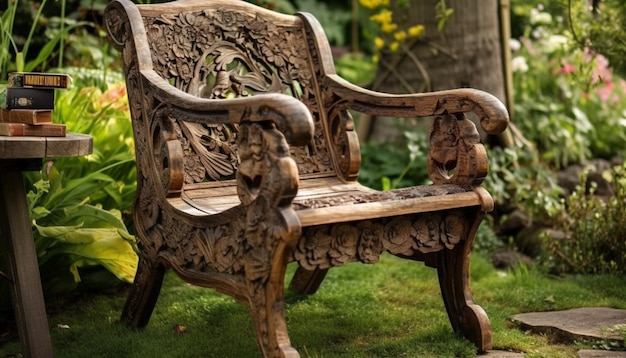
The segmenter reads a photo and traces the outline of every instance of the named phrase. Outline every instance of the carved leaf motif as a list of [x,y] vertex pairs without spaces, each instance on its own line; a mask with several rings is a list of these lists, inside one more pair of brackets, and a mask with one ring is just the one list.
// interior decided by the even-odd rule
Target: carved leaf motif
[[[234,134],[228,132],[225,125],[206,126],[199,123],[185,122],[180,122],[181,128],[187,133],[187,137],[199,160],[202,163],[207,174],[211,179],[218,180],[225,176],[230,176],[234,174],[236,166],[236,158],[233,156],[230,142],[235,141]],[[189,176],[199,172],[195,170],[191,173],[186,173]],[[188,164],[193,166],[193,163]]]
[[358,249],[358,254],[361,261],[365,263],[374,263],[378,261],[383,248],[382,241],[384,234],[382,225],[369,221],[364,221],[359,224],[358,227],[361,231]]

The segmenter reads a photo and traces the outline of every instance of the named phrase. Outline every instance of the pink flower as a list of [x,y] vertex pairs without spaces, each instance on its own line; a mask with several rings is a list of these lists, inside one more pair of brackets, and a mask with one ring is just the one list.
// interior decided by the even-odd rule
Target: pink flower
[[561,61],[561,66],[556,72],[556,74],[561,74],[568,75],[575,72],[576,69],[575,66],[569,63],[564,60]]
[[608,101],[611,96],[613,92],[614,88],[614,83],[609,79],[604,81],[604,85],[597,88],[596,89],[596,93],[601,97],[599,98],[603,101]]

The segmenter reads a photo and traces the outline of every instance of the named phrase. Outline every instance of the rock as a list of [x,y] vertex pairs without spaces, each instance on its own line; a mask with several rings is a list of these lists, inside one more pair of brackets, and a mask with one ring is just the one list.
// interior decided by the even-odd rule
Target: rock
[[626,358],[626,351],[617,351],[595,350],[581,350],[577,353],[578,358]]
[[588,168],[591,168],[588,173],[587,178],[587,183],[585,183],[586,191],[588,191],[592,182],[596,183],[596,195],[603,197],[607,197],[614,194],[614,189],[613,184],[608,181],[604,178],[604,172],[611,170],[613,163],[603,159],[595,159],[590,161],[587,165],[572,165],[557,173],[556,175],[558,185],[564,189],[566,196],[575,191],[577,186],[581,184],[580,179],[581,173]]
[[515,245],[520,252],[530,257],[537,257],[541,254],[544,249],[542,244],[540,235],[543,229],[543,227],[531,226],[523,229],[515,236],[514,241]]
[[556,173],[557,183],[560,187],[564,189],[566,196],[570,194],[575,191],[576,187],[580,184],[580,174],[584,168],[580,165],[572,165]]
[[522,264],[529,265],[533,263],[533,260],[529,257],[519,252],[515,248],[507,247],[497,249],[491,254],[491,258],[493,265],[497,268],[501,269],[513,267]]
[[524,357],[524,353],[513,352],[498,350],[491,350],[477,356],[479,358],[520,358]]
[[522,229],[530,225],[531,221],[529,215],[518,209],[512,211],[501,224],[499,228],[499,234],[504,234],[504,235],[518,232]]
[[580,308],[561,311],[524,313],[515,315],[511,318],[513,322],[520,324],[521,328],[539,334],[547,334],[557,342],[572,342],[576,340],[586,339],[593,340],[613,341],[623,344],[624,338],[619,330],[613,329],[618,325],[626,325],[626,310],[598,307],[593,308]]

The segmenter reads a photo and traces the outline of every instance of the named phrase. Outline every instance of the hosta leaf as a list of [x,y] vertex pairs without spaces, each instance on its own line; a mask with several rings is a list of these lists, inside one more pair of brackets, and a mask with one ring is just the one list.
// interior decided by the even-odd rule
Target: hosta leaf
[[133,282],[138,262],[138,258],[130,244],[126,241],[115,230],[115,234],[110,233],[100,236],[90,244],[82,245],[65,245],[59,249],[59,252],[69,255],[73,258],[73,263],[70,269],[77,278],[77,268],[87,266],[101,265],[121,280],[129,283]]
[[124,231],[113,228],[91,228],[67,227],[38,227],[39,230],[48,235],[57,234],[54,238],[63,243],[54,247],[48,254],[49,257],[63,255],[70,258],[71,264],[70,269],[76,282],[80,282],[79,267],[101,265],[121,280],[127,282],[132,282],[136,271],[138,258],[131,244],[134,240],[133,236]]
[[75,222],[81,221],[85,226],[92,227],[111,227],[126,231],[126,228],[121,216],[121,211],[114,209],[108,211],[96,206],[87,204],[65,209],[64,212],[67,217],[75,218]]
[[50,238],[54,238],[58,240],[63,242],[76,243],[89,243],[93,241],[92,235],[84,235],[84,233],[80,232],[82,225],[68,226],[50,226],[46,227],[35,224],[35,226],[40,235]]

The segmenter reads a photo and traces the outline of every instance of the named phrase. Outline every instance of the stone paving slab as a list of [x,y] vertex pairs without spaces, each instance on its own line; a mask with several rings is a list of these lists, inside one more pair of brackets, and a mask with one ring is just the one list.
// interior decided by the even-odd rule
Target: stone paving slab
[[595,307],[591,308],[580,308],[562,311],[544,312],[535,312],[519,314],[513,316],[512,321],[520,324],[521,328],[525,330],[529,330],[536,333],[544,333],[549,335],[557,341],[566,343],[581,339],[604,340],[614,341],[624,343],[623,337],[620,331],[613,329],[618,325],[626,325],[626,310],[601,307]]
[[[626,358],[626,351],[617,351],[595,350],[581,350],[577,352],[577,358]],[[477,358],[521,358],[526,357],[524,353],[513,352],[498,350],[491,350],[477,356]]]
[[524,353],[513,352],[498,350],[491,350],[479,355],[478,354],[477,358],[522,358],[524,357]]
[[617,351],[595,350],[581,350],[577,352],[578,358],[626,358],[626,351]]

